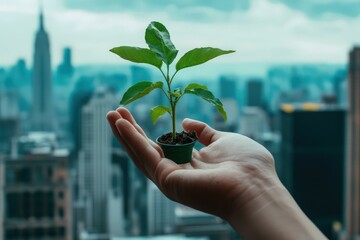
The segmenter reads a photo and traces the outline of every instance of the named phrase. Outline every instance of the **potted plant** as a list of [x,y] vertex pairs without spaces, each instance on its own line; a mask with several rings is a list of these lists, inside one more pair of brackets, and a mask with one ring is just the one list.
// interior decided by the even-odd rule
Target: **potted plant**
[[235,52],[232,50],[224,50],[209,47],[192,49],[183,55],[177,62],[173,74],[170,73],[170,67],[179,52],[171,41],[169,32],[163,24],[154,21],[149,24],[145,33],[145,40],[150,48],[146,48],[123,46],[113,48],[109,50],[124,59],[132,62],[149,64],[159,69],[165,81],[152,82],[147,81],[136,83],[127,90],[122,97],[119,105],[126,105],[148,94],[155,89],[160,89],[167,98],[169,105],[165,106],[159,105],[151,109],[150,113],[152,121],[155,124],[158,119],[166,113],[170,114],[172,123],[172,131],[159,137],[156,141],[161,147],[165,156],[179,164],[190,162],[192,158],[192,150],[196,140],[195,133],[188,133],[186,132],[176,133],[176,107],[180,99],[187,94],[193,94],[214,105],[225,121],[227,117],[221,101],[217,98],[208,90],[206,86],[195,83],[188,84],[184,89],[176,88],[172,88],[172,84],[177,73],[181,70],[190,67],[202,64],[218,56]]

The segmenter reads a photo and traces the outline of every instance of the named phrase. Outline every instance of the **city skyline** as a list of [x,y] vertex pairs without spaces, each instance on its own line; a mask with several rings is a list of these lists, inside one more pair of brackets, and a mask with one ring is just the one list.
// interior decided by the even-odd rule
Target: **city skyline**
[[[360,38],[360,34],[351,30],[360,24],[360,16],[353,13],[347,9],[356,9],[349,0],[339,7],[343,12],[334,7],[334,1],[318,1],[318,15],[309,3],[293,4],[289,1],[261,0],[244,1],[242,5],[233,0],[222,4],[212,1],[207,4],[201,1],[193,3],[176,1],[172,4],[167,4],[163,1],[158,1],[151,5],[144,1],[124,6],[121,0],[117,7],[112,0],[107,0],[107,4],[102,5],[115,6],[112,11],[105,7],[99,7],[100,3],[92,0],[88,5],[81,1],[74,3],[68,1],[62,2],[58,1],[44,2],[46,23],[52,42],[51,51],[53,55],[53,66],[58,65],[61,60],[62,48],[69,46],[74,49],[74,64],[114,64],[123,63],[107,52],[111,47],[119,45],[138,45],[145,46],[142,36],[144,27],[152,20],[164,21],[173,34],[174,43],[183,53],[194,46],[211,45],[227,49],[234,49],[238,52],[227,59],[216,61],[220,63],[317,63],[345,64],[347,59],[347,53],[350,49]],[[0,65],[12,65],[20,58],[25,58],[28,66],[32,65],[30,39],[37,25],[35,20],[39,10],[39,1],[14,0],[10,3],[3,0],[0,3],[0,30],[3,36],[0,46],[2,54],[0,58]],[[126,41],[122,34],[127,32]]]
[[[354,190],[358,181],[358,167],[352,173],[343,171],[341,165],[345,160],[343,152],[347,149],[351,154],[354,167],[357,161],[356,141],[344,142],[344,127],[349,126],[359,131],[357,124],[338,122],[333,114],[339,108],[342,117],[348,114],[356,120],[358,108],[354,101],[354,87],[358,76],[355,70],[359,48],[349,41],[360,38],[354,31],[352,38],[345,34],[348,22],[360,23],[360,17],[352,12],[344,15],[333,0],[319,0],[318,15],[308,0],[300,4],[285,0],[232,0],[223,3],[215,0],[175,0],[171,5],[165,0],[157,0],[151,7],[146,0],[131,2],[122,9],[117,8],[126,0],[107,0],[100,6],[100,0],[70,0],[45,2],[44,20],[42,14],[42,7],[37,0],[16,0],[6,5],[0,0],[0,32],[4,32],[5,38],[0,39],[0,66],[0,172],[0,182],[0,226],[11,226],[0,231],[0,238],[12,239],[30,236],[48,239],[52,236],[67,235],[69,239],[87,239],[163,235],[180,234],[188,237],[203,236],[207,239],[238,239],[228,224],[216,217],[195,211],[169,201],[135,166],[112,134],[105,117],[107,112],[117,107],[118,99],[130,83],[156,80],[158,76],[148,67],[126,64],[108,52],[109,47],[125,44],[145,46],[142,29],[152,20],[163,21],[175,35],[171,36],[181,55],[191,48],[208,45],[237,50],[236,57],[226,60],[215,61],[196,71],[185,72],[175,87],[184,88],[187,76],[217,92],[229,115],[226,123],[216,115],[212,106],[205,107],[201,99],[186,98],[182,101],[176,121],[189,117],[202,121],[219,130],[242,134],[255,140],[269,150],[276,160],[278,175],[294,175],[290,178],[283,180],[284,184],[296,180],[304,185],[285,185],[303,210],[328,237],[348,233],[358,234],[359,226],[358,191],[348,192],[348,198],[335,186],[342,186],[342,176],[348,173],[348,180],[354,179]],[[147,110],[164,100],[158,94],[151,94],[145,99],[127,107],[151,140],[170,127],[165,121],[159,121],[156,126],[152,124]],[[20,224],[15,215],[19,212],[30,220],[37,217],[37,208],[54,214],[55,218],[67,220],[66,227],[16,231],[8,222]],[[56,181],[67,184],[65,189],[54,188],[54,193],[40,198],[25,189],[24,196],[18,197],[8,190],[19,180],[36,188],[38,183],[51,184]],[[29,27],[22,33],[24,27],[3,29],[3,17],[10,13],[24,15]],[[259,64],[268,56],[273,57],[261,75],[255,71],[255,77],[246,73],[248,65]],[[291,118],[300,112],[309,117],[307,122],[296,117],[297,126],[283,122],[280,107],[288,111]],[[15,49],[6,44],[9,38],[12,44],[25,43],[15,50],[25,56],[7,55]],[[343,215],[340,211],[355,205],[355,215]],[[28,120],[35,115],[39,128],[34,128]],[[17,208],[15,197],[30,206]],[[327,33],[312,43],[319,29]],[[356,49],[356,56],[352,53],[349,63],[346,59],[350,48]],[[351,6],[352,0],[344,0],[342,7]],[[299,195],[296,191],[307,185],[306,192]],[[329,61],[314,64],[319,56]],[[335,34],[328,30],[341,28],[343,32]],[[297,140],[287,142],[285,136],[293,136]],[[294,152],[284,152],[290,143]],[[13,20],[12,16],[5,22],[10,27]],[[321,191],[312,192],[317,185],[322,186]],[[288,169],[284,163],[291,161],[294,163]],[[31,133],[35,130],[43,130],[49,133]],[[240,34],[243,29],[251,29],[244,35]],[[30,47],[29,57],[23,48]],[[1,64],[4,59],[9,62],[9,66]],[[90,62],[82,62],[87,54]],[[54,123],[55,127],[47,127],[46,123]],[[47,201],[51,207],[43,206],[43,201]],[[64,154],[63,160],[57,157],[59,153]],[[303,65],[292,62],[301,59]],[[21,35],[14,39],[14,32]],[[48,109],[53,109],[53,117]],[[348,190],[353,186],[348,182]],[[152,19],[157,13],[159,18]],[[323,113],[332,113],[324,117]],[[352,138],[359,140],[356,134]],[[43,160],[43,166],[37,165]],[[42,174],[48,178],[41,179]]]

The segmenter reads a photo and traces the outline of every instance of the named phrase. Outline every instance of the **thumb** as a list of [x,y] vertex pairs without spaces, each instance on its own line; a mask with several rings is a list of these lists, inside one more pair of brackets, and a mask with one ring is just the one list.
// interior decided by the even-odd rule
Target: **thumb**
[[209,126],[203,122],[198,121],[187,118],[183,120],[183,127],[187,132],[195,131],[198,138],[199,142],[205,145],[206,146],[217,140],[221,135],[221,132],[217,131]]

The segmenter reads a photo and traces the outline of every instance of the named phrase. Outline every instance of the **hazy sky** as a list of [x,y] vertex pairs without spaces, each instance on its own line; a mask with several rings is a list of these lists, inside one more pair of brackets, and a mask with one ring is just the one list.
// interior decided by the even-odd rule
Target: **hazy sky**
[[[227,62],[260,63],[347,63],[347,53],[353,45],[360,42],[360,5],[357,0],[303,0],[299,1],[289,0],[229,0],[225,1],[211,0],[104,0],[44,0],[45,18],[45,27],[50,35],[52,59],[53,66],[60,62],[63,47],[70,46],[73,50],[73,59],[75,64],[97,63],[102,64],[116,64],[122,62],[107,50],[118,45],[146,46],[143,32],[150,21],[156,20],[165,24],[170,32],[174,44],[180,51],[179,55],[195,47],[206,46],[219,47],[225,49],[235,49],[237,53],[215,61]],[[32,64],[34,38],[38,25],[39,2],[34,0],[0,0],[0,65],[12,65],[20,58],[25,58],[29,66]]]

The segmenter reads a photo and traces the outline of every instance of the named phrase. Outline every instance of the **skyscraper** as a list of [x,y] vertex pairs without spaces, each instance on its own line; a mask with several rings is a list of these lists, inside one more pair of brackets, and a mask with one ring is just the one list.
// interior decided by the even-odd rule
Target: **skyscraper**
[[153,235],[168,234],[174,233],[175,229],[175,224],[176,219],[175,212],[176,203],[168,199],[157,187],[153,182],[149,182],[148,187],[148,194],[147,198],[148,208],[148,231],[149,235]]
[[4,179],[3,162],[3,157],[0,153],[0,227],[0,238],[3,238],[3,220],[4,212],[3,214],[4,209],[3,202],[4,202],[3,197],[3,183]]
[[39,28],[36,34],[35,45],[34,57],[33,74],[33,86],[32,119],[32,129],[36,131],[52,131],[54,127],[52,91],[51,66],[50,45],[48,34],[45,30],[44,25],[43,14],[40,10],[39,19]]
[[224,75],[220,77],[219,82],[220,94],[219,94],[221,99],[236,99],[237,97],[237,77],[235,76],[228,75]]
[[254,107],[262,107],[263,105],[263,83],[259,80],[249,80],[247,83],[247,106]]
[[[5,157],[3,168],[5,180],[3,185],[4,197],[0,204],[4,204],[4,221],[2,227],[3,229],[4,239],[44,239],[53,240],[57,239],[72,240],[71,233],[72,233],[71,224],[71,194],[69,184],[69,175],[68,166],[69,154],[66,149],[58,149],[54,147],[56,143],[54,134],[34,133],[22,136],[18,139],[19,150],[11,156]],[[54,142],[54,145],[48,143]]]
[[312,111],[309,106],[299,108],[292,105],[287,105],[282,107],[281,118],[281,130],[282,148],[281,160],[277,162],[280,178],[304,212],[320,229],[329,239],[332,235],[332,225],[336,222],[343,223],[344,219],[344,176],[345,154],[345,110],[337,108],[319,108],[317,111],[314,105]]
[[347,203],[346,224],[348,236],[348,239],[355,239],[360,237],[360,151],[359,147],[360,143],[360,47],[354,47],[350,53],[349,66],[349,115],[348,122],[349,126],[348,133],[348,153],[347,176]]
[[73,77],[74,69],[72,63],[72,55],[71,48],[67,47],[63,49],[63,58],[62,63],[58,66],[57,71],[57,77],[59,78],[58,81],[60,85],[67,85],[71,79],[72,75]]
[[82,149],[79,160],[80,170],[79,176],[80,184],[80,191],[79,195],[84,197],[88,205],[86,211],[85,227],[87,232],[102,233],[108,233],[109,222],[108,215],[108,196],[110,189],[112,146],[111,142],[112,135],[105,117],[106,113],[113,108],[114,96],[103,88],[95,93],[87,105],[83,106],[81,123],[82,130],[81,134],[82,136],[81,143]]

